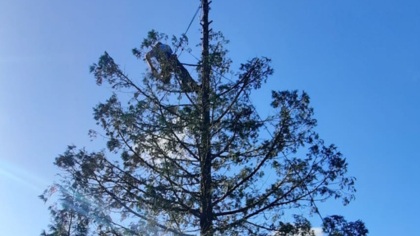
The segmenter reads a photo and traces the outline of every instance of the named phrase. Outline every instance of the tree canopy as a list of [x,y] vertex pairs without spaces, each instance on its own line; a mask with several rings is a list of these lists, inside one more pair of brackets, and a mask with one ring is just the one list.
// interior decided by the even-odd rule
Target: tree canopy
[[[221,32],[211,30],[208,17],[209,3],[205,0],[202,3],[203,16],[201,20],[202,29],[201,58],[194,66],[193,77],[199,87],[198,91],[185,90],[180,65],[160,63],[160,75],[147,70],[142,81],[138,82],[128,76],[106,51],[90,69],[98,85],[108,83],[114,91],[110,98],[94,107],[94,118],[104,132],[90,131],[90,136],[103,135],[108,139],[106,149],[94,152],[72,145],[61,155],[57,157],[55,163],[62,171],[62,181],[47,189],[41,197],[46,200],[56,189],[60,189],[62,207],[51,207],[53,221],[48,235],[262,235],[313,235],[310,222],[304,215],[294,215],[294,222],[286,222],[283,216],[294,209],[308,208],[308,213],[320,213],[316,203],[332,198],[340,199],[347,205],[354,197],[354,178],[347,176],[347,162],[335,145],[326,143],[314,129],[317,123],[308,93],[295,91],[272,91],[270,104],[273,113],[261,118],[250,99],[252,91],[260,88],[273,73],[268,57],[256,57],[242,63],[236,73],[231,68],[232,61],[226,56],[228,52],[225,47],[228,42]],[[324,230],[331,235],[366,235],[368,231],[361,221],[347,223],[340,215],[324,218]],[[143,59],[156,43],[169,41],[167,35],[151,30],[139,47],[132,50],[135,57]],[[187,35],[171,38],[173,49],[190,50]],[[132,96],[129,100],[119,98],[118,92],[131,92]]]

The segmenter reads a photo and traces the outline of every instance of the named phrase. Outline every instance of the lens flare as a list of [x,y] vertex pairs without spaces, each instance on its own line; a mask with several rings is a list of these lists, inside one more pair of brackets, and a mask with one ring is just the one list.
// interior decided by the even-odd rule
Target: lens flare
[[49,183],[45,180],[28,171],[23,168],[13,164],[11,162],[7,162],[3,160],[0,160],[0,180],[9,181],[21,185],[38,193],[41,193]]

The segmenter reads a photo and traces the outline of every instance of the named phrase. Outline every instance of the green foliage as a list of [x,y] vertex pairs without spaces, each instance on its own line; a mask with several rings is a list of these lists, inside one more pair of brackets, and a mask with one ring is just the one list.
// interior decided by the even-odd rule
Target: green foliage
[[341,216],[333,215],[324,219],[323,229],[328,235],[329,236],[365,236],[369,233],[365,226],[363,222],[359,220],[354,222],[348,222]]
[[[89,232],[89,227],[91,220],[88,216],[90,205],[85,202],[76,200],[77,196],[75,194],[72,196],[68,194],[62,194],[60,199],[61,207],[54,205],[50,206],[49,208],[53,223],[49,225],[49,234],[44,230],[41,234],[41,236],[83,236],[87,236]],[[52,186],[52,187],[44,192],[45,193],[39,197],[43,200],[46,201],[48,197],[52,195],[60,186]],[[63,193],[67,191],[63,189]]]
[[[200,220],[204,218],[203,198],[211,201],[211,227],[206,235],[313,235],[309,221],[302,216],[296,216],[293,223],[284,221],[282,215],[289,209],[307,209],[313,212],[319,212],[314,202],[331,198],[342,199],[345,205],[353,199],[354,187],[354,178],[346,176],[347,161],[334,145],[327,145],[315,131],[316,121],[309,97],[305,92],[291,91],[272,91],[271,104],[273,114],[263,118],[259,116],[250,100],[252,91],[261,87],[273,72],[268,58],[254,58],[240,65],[237,74],[231,71],[231,61],[227,56],[225,46],[228,42],[220,32],[210,32],[209,61],[210,67],[208,101],[204,100],[203,91],[192,93],[184,91],[173,74],[170,83],[162,83],[149,72],[141,84],[134,83],[120,68],[106,51],[90,69],[99,85],[109,83],[115,92],[108,100],[94,107],[94,117],[107,139],[107,151],[91,152],[71,146],[54,163],[64,172],[62,193],[65,199],[74,208],[63,206],[62,210],[50,209],[56,223],[50,231],[55,233],[72,226],[68,219],[74,216],[81,233],[73,235],[86,235],[90,226],[97,225],[95,232],[99,235],[197,235],[200,230]],[[339,225],[341,232],[351,232],[351,228],[359,228],[360,235],[364,235],[364,225],[360,222],[347,224],[342,218],[333,217],[325,223],[325,230],[331,230],[330,235],[354,235],[349,233],[337,234],[333,226]],[[169,39],[166,35],[151,30],[138,49],[133,49],[134,56],[141,58],[156,42]],[[188,47],[188,40],[184,34],[181,38],[172,37],[173,48]],[[126,103],[118,99],[118,91],[132,92],[132,98]],[[203,155],[207,150],[202,141],[205,137],[205,129],[209,130],[210,156]],[[204,103],[209,104],[209,124],[204,123],[203,108]],[[211,171],[209,175],[202,174],[205,163],[210,163]],[[208,194],[202,188],[203,182],[210,183],[211,190]],[[114,219],[117,214],[124,221],[117,224]],[[197,63],[197,71],[202,70],[203,60]],[[234,75],[234,80],[225,79],[227,75]],[[201,83],[203,79],[200,74],[195,79]],[[96,131],[90,131],[90,136],[96,136]],[[80,197],[71,197],[76,193]]]

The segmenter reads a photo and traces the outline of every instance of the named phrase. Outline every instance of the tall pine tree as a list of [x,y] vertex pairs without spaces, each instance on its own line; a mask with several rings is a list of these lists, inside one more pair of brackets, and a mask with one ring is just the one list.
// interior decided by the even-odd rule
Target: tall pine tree
[[[240,65],[238,72],[234,73],[230,68],[232,61],[227,57],[226,40],[221,33],[210,29],[208,0],[201,0],[202,20],[201,60],[195,66],[196,91],[186,90],[181,66],[170,63],[160,65],[160,74],[148,72],[141,83],[136,83],[123,72],[108,53],[101,56],[98,63],[90,67],[98,85],[108,82],[116,92],[105,102],[94,107],[94,117],[108,138],[107,151],[91,152],[71,146],[63,154],[56,158],[55,164],[64,171],[62,182],[55,185],[60,187],[64,205],[62,217],[55,217],[55,224],[51,225],[52,235],[89,235],[89,231],[95,235],[313,235],[309,221],[302,215],[294,215],[295,222],[285,222],[283,215],[296,209],[306,208],[312,213],[319,213],[315,202],[332,198],[341,198],[346,205],[353,199],[354,179],[346,176],[347,166],[346,160],[334,145],[327,145],[314,130],[316,123],[308,96],[305,92],[289,91],[272,91],[272,100],[270,104],[275,113],[263,118],[259,116],[250,100],[251,92],[260,87],[273,73],[268,57],[254,58]],[[325,230],[332,235],[366,235],[367,231],[361,221],[347,223],[342,217],[334,216],[324,219]],[[152,30],[139,48],[133,50],[133,54],[141,60],[156,43],[166,40],[167,36]],[[188,38],[184,35],[179,38],[173,37],[172,42],[175,49],[188,47]],[[132,92],[133,96],[128,102],[121,101],[116,94],[123,90]],[[79,224],[87,230],[71,233],[72,224]],[[53,234],[55,228],[62,230],[65,234]],[[42,196],[45,200],[52,190],[48,190]],[[52,212],[56,216],[60,211],[54,208]],[[226,79],[233,72],[234,80]]]

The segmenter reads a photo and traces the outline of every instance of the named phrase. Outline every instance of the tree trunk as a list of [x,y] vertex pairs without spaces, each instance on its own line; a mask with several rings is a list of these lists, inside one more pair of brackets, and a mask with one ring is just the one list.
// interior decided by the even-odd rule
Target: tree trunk
[[202,76],[202,91],[201,96],[202,108],[201,112],[202,116],[201,129],[201,151],[200,155],[201,163],[201,207],[200,230],[202,236],[213,236],[213,210],[211,192],[211,161],[210,138],[210,118],[209,101],[210,79],[209,50],[209,22],[208,20],[209,4],[208,0],[202,0],[203,15],[201,24],[202,24],[202,65],[201,78]]

